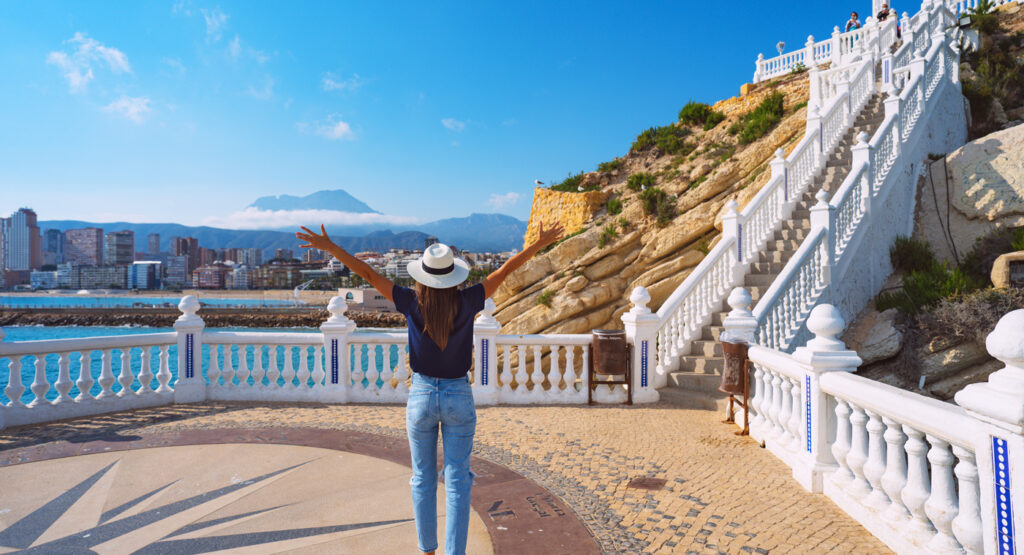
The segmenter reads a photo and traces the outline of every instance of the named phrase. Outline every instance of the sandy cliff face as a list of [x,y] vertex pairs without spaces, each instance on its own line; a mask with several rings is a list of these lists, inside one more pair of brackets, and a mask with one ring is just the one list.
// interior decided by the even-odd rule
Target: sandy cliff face
[[[807,75],[786,77],[745,97],[721,101],[713,107],[728,117],[709,132],[694,126],[688,139],[696,148],[685,156],[667,155],[656,147],[623,155],[621,168],[607,172],[586,173],[582,185],[599,187],[596,193],[559,193],[537,188],[526,239],[531,242],[539,222],[561,221],[569,233],[583,230],[533,259],[509,277],[494,296],[504,333],[584,333],[596,328],[622,328],[620,317],[629,307],[628,297],[635,286],[646,286],[652,297],[649,307],[655,311],[701,260],[719,238],[724,205],[730,199],[736,199],[742,209],[771,177],[768,165],[778,147],[789,153],[803,135],[806,117]],[[785,95],[786,117],[767,134],[751,144],[741,145],[726,131],[732,123],[776,89]],[[644,209],[639,193],[625,187],[630,174],[645,172],[655,175],[655,186],[673,196],[677,216],[662,227]],[[609,216],[605,201],[614,197],[622,202],[622,213]],[[600,236],[611,225],[617,234],[600,247]]]

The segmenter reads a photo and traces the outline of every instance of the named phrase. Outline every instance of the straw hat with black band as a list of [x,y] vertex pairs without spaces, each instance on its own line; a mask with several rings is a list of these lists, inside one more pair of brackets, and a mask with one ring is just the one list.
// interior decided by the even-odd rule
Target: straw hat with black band
[[457,286],[467,278],[469,273],[469,266],[463,259],[455,258],[450,247],[440,243],[435,243],[426,248],[421,258],[408,263],[407,268],[408,273],[415,281],[432,288],[443,289]]

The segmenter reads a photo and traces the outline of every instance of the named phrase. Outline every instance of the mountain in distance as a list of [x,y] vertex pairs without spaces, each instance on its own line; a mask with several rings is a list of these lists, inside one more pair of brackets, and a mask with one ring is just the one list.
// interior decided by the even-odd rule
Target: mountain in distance
[[443,242],[465,250],[480,252],[498,252],[522,248],[522,242],[526,231],[527,223],[514,217],[502,214],[486,214],[474,213],[467,217],[442,219],[432,222],[406,227],[433,235]]
[[341,189],[318,191],[302,197],[290,195],[264,196],[257,199],[249,206],[268,211],[291,210],[331,210],[352,213],[380,213]]

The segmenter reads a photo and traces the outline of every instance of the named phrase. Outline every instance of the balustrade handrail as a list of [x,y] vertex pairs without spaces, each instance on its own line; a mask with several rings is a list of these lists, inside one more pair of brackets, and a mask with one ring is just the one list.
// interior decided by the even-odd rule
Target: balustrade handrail
[[802,381],[805,374],[801,364],[793,358],[791,354],[781,351],[769,348],[756,344],[749,345],[748,356],[751,362],[764,366],[778,373],[795,380]]
[[78,338],[36,340],[13,342],[0,342],[0,357],[13,356],[22,356],[45,353],[73,352],[123,348],[144,347],[175,344],[178,335],[174,332],[161,332],[159,333],[136,334],[117,336],[101,336]]
[[372,333],[364,333],[354,334],[350,336],[349,342],[355,344],[402,344],[408,342],[408,334],[401,332],[376,332]]
[[829,372],[820,376],[820,386],[823,392],[871,411],[879,415],[909,426],[953,444],[974,450],[974,439],[983,434],[978,421],[968,416],[963,408],[958,406],[846,372]]
[[495,344],[502,345],[589,345],[592,341],[592,336],[589,334],[524,334],[520,335],[510,334],[497,335],[495,339]]
[[205,331],[202,337],[204,343],[247,345],[255,344],[270,345],[323,345],[323,340],[322,334],[318,333],[286,332],[282,333],[247,332]]
[[737,237],[723,237],[674,291],[659,308],[656,313],[662,326],[667,322],[669,317],[679,306],[682,302],[697,286],[704,277],[708,274],[708,270],[720,259],[724,257],[731,246],[737,242]]

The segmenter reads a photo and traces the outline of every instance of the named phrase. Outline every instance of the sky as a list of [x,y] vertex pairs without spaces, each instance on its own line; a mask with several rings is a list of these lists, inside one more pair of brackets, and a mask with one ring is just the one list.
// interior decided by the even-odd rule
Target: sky
[[[778,40],[798,49],[811,33],[823,38],[847,19],[851,6],[831,2],[795,4],[740,1],[701,4],[690,2],[249,2],[173,0],[168,2],[5,2],[0,5],[0,207],[1,216],[27,205],[43,220],[162,222],[252,229],[292,221],[295,216],[245,210],[259,196],[343,189],[381,213],[380,222],[410,223],[494,212],[528,218],[535,178],[549,183],[625,154],[636,135],[647,127],[671,123],[687,100],[711,102],[732,96],[752,77],[756,54],[775,55]],[[350,216],[334,213],[337,224]]]

